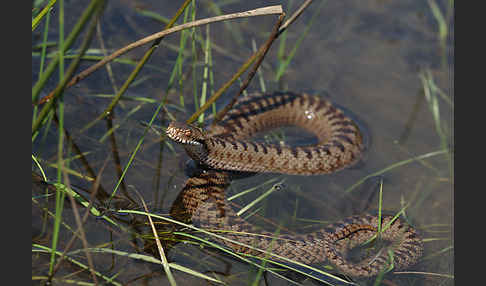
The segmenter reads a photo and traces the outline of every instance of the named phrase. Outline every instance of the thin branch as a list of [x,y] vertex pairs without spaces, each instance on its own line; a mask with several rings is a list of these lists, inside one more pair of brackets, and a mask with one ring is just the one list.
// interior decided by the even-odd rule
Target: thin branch
[[284,24],[283,23],[279,29],[278,35],[279,34],[280,34],[301,15],[304,10],[310,5],[313,0],[306,0],[291,16]]
[[[83,224],[84,224],[79,214],[76,202],[73,196],[68,193],[76,223],[78,227],[77,232],[79,232],[80,238],[83,245],[83,249],[85,253],[91,275],[95,285],[99,285],[94,268],[93,259],[91,255],[88,250],[89,246],[84,229]],[[67,173],[64,170],[63,173],[64,179],[68,188],[71,188],[69,180]]]

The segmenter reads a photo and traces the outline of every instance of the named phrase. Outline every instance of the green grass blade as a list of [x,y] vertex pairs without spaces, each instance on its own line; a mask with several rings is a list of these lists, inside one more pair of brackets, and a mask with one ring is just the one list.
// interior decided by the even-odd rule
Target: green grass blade
[[[94,11],[102,0],[92,0],[85,10],[84,10],[82,15],[79,19],[66,39],[64,45],[63,45],[65,53],[77,38],[80,33],[85,25],[91,18]],[[44,86],[44,85],[54,71],[59,62],[59,57],[56,57],[49,63],[45,71],[39,78],[32,88],[32,102],[35,103],[40,92]]]
[[[258,68],[257,73],[258,78],[260,86],[260,90],[263,94],[264,93],[266,92],[266,87],[264,78],[262,68]],[[252,38],[252,49],[254,53],[257,51],[256,41]]]
[[[60,192],[69,194],[71,196],[77,201],[84,207],[87,208],[89,205],[89,201],[70,188],[69,188],[63,184],[59,183],[54,183],[53,185],[55,186],[57,191]],[[107,216],[102,214],[102,212],[97,209],[93,206],[91,206],[89,210],[91,214],[97,217],[102,218],[113,225],[121,228],[121,225],[117,224],[117,223]]]
[[245,212],[256,204],[261,201],[275,191],[279,189],[280,188],[276,187],[285,182],[285,179],[282,179],[281,181],[273,186],[263,194],[251,202],[237,212],[237,215],[240,216]]
[[444,17],[442,12],[436,2],[432,0],[428,0],[428,3],[431,9],[433,15],[437,22],[439,29],[439,33],[438,33],[440,41],[445,41],[447,37],[448,33],[448,27],[447,22]]
[[50,1],[40,12],[32,21],[32,31],[34,31],[37,27],[44,16],[48,16],[49,15],[49,11],[56,2],[58,0],[50,0]]
[[[42,245],[33,243],[32,246],[33,247],[32,252],[49,252],[53,251],[57,256],[63,256],[62,252],[58,251],[54,251],[50,248]],[[122,284],[115,281],[114,282],[112,278],[108,277],[97,271],[94,271],[95,274],[109,283],[110,283],[117,286],[122,286]],[[89,267],[82,263],[68,256],[64,256],[64,260],[65,259],[83,269],[87,270],[90,268]]]
[[347,193],[351,192],[354,189],[363,183],[368,179],[385,173],[391,170],[404,165],[420,160],[439,155],[447,154],[449,150],[446,150],[442,149],[437,151],[431,152],[418,156],[405,160],[395,163],[385,168],[374,173],[368,175],[359,180],[354,184],[345,190],[344,192]]
[[275,177],[268,180],[257,186],[249,188],[249,189],[242,191],[241,191],[234,195],[227,198],[228,201],[231,201],[239,197],[247,194],[254,191],[259,188],[277,181],[279,177]]
[[378,223],[377,232],[378,236],[380,234],[382,230],[382,225],[381,227],[382,221],[382,210],[383,186],[383,180],[384,179],[380,178],[380,185],[379,194],[378,211]]
[[285,57],[283,61],[281,61],[278,69],[276,73],[275,80],[276,81],[278,82],[286,70],[291,61],[294,57],[300,45],[308,33],[314,22],[318,17],[321,9],[326,2],[327,1],[321,1],[321,2],[318,8],[316,9],[309,22],[300,36],[297,40],[295,44],[287,57]]
[[[205,104],[206,102],[208,79],[209,62],[211,45],[210,36],[210,25],[206,25],[206,39],[204,49],[204,63],[203,76],[203,80],[201,90],[201,95],[200,104],[201,106]],[[201,113],[201,114],[198,119],[198,121],[201,125],[204,121],[204,113]]]
[[[191,67],[192,71],[193,87],[193,92],[195,108],[197,109],[199,105],[198,91],[197,80],[197,75],[196,70],[197,60],[196,39],[196,27],[192,27],[190,31],[191,45],[191,50],[192,62]],[[196,9],[195,0],[192,0],[191,11],[191,20],[193,23],[196,19],[195,20],[196,13]]]
[[[239,245],[254,250],[256,250],[262,253],[270,255],[278,259],[307,269],[316,272],[332,279],[338,281],[347,285],[356,285],[355,283],[349,282],[343,279],[336,276],[313,267],[287,258],[279,255],[275,253],[270,253],[266,250],[260,249],[250,245],[247,245],[238,241],[231,239],[225,237],[214,233],[188,224],[182,223],[176,220],[170,218],[155,214],[148,213],[136,210],[124,210],[118,210],[118,213],[128,213],[137,214],[145,216],[149,215],[155,218],[186,227],[187,228],[198,231],[207,235],[209,235],[221,240],[227,241],[233,244]],[[282,266],[288,268],[289,266],[272,261],[271,262]],[[178,232],[174,234],[184,235],[188,234]],[[306,274],[304,272],[300,271],[300,273]],[[299,270],[295,268],[295,270],[299,272]]]
[[[55,208],[55,215],[51,247],[51,256],[49,266],[49,277],[50,275],[52,278],[54,266],[57,246],[59,234],[60,224],[62,216],[64,197],[65,193],[58,190],[56,193]],[[57,177],[57,182],[62,183],[62,171],[64,164],[63,159],[64,119],[64,108],[62,94],[58,101],[59,124],[58,133],[58,139],[57,162],[58,166]],[[63,57],[64,43],[64,1],[60,0],[59,3],[59,78],[59,83],[63,83],[64,71],[64,61]]]
[[[158,259],[153,256],[136,253],[132,253],[124,251],[117,250],[106,248],[89,248],[87,249],[79,250],[68,253],[71,255],[77,254],[79,252],[83,251],[87,251],[95,253],[105,253],[112,254],[150,263],[161,264],[161,260]],[[177,270],[193,276],[208,280],[214,282],[223,284],[225,283],[214,278],[188,268],[173,262],[168,263],[169,267],[175,270]]]
[[[49,27],[50,19],[50,13],[47,13],[45,17],[46,17],[44,29],[43,34],[42,46],[40,56],[40,61],[39,76],[43,76],[42,75],[44,71],[44,66],[46,57],[47,43],[47,39]],[[38,107],[36,104],[33,109],[32,122],[33,125],[37,118]],[[34,137],[32,141],[36,140],[35,139]]]
[[127,171],[131,165],[131,164],[142,144],[148,131],[151,129],[152,125],[160,111],[165,104],[165,99],[163,99],[157,108],[148,124],[145,128],[143,133],[138,142],[134,150],[131,155],[130,154],[129,160],[123,170],[122,174],[119,179],[109,199],[110,203],[112,199],[116,193],[119,187],[125,176]]
[[[32,133],[34,137],[46,117],[51,111],[57,98],[62,96],[63,91],[69,80],[69,79],[74,73],[80,62],[82,56],[87,49],[89,45],[92,38],[93,32],[95,27],[96,19],[94,19],[91,23],[81,45],[80,53],[71,63],[65,75],[63,74],[62,78],[57,86],[53,92],[53,98],[44,105],[36,120],[32,125]],[[60,56],[56,57],[51,63],[57,60],[57,64],[60,61],[63,53],[60,53]],[[62,47],[67,44],[63,40]],[[41,75],[42,78],[47,72]],[[62,50],[66,50],[63,47]],[[99,6],[96,7],[99,8]]]

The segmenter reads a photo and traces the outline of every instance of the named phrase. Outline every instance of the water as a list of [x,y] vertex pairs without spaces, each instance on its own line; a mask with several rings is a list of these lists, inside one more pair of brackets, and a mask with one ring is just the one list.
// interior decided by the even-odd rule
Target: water
[[[332,175],[315,177],[260,175],[235,181],[227,192],[232,195],[276,177],[286,179],[281,191],[273,193],[258,205],[260,212],[251,221],[270,230],[282,222],[289,231],[306,232],[349,215],[378,209],[377,191],[379,179],[383,180],[383,209],[394,214],[406,206],[406,218],[424,235],[426,252],[420,263],[409,270],[421,273],[387,274],[383,285],[452,285],[453,266],[453,164],[444,153],[398,166],[385,172],[379,172],[397,163],[452,147],[453,108],[446,100],[453,98],[453,17],[447,18],[449,36],[443,46],[438,36],[438,26],[427,1],[377,1],[328,1],[323,4],[318,17],[302,41],[281,81],[274,81],[279,64],[278,51],[282,38],[275,42],[265,59],[262,71],[266,89],[270,91],[284,89],[325,94],[334,102],[352,111],[367,127],[370,144],[364,160],[358,166]],[[114,110],[112,123],[103,120],[81,134],[80,129],[97,117],[111,100],[96,95],[115,93],[106,69],[100,70],[65,92],[65,126],[93,172],[100,177],[101,194],[109,196],[117,184],[121,170],[117,169],[117,158],[123,170],[143,133],[143,122],[149,122],[158,103],[122,100]],[[120,208],[142,210],[138,193],[142,196],[151,212],[167,215],[186,178],[184,170],[188,158],[179,146],[173,151],[153,132],[148,132],[119,189],[115,200]],[[210,25],[214,79],[213,90],[219,89],[251,54],[253,39],[259,45],[265,41],[275,21],[276,16],[266,16]],[[159,30],[165,25],[141,15],[135,8],[148,10],[170,18],[181,4],[170,1],[138,1],[136,5],[126,2],[108,2],[102,18],[101,27],[103,42],[110,52]],[[207,247],[164,240],[164,247],[169,261],[224,280],[230,285],[247,285],[257,277],[258,270],[250,265]],[[89,247],[111,248],[125,252],[146,254],[152,240],[143,241],[139,233],[152,234],[143,215],[118,216],[118,222],[129,229],[122,229],[90,216],[84,227]],[[165,96],[177,52],[180,39],[178,33],[165,39],[125,95],[129,97],[143,97],[158,101]],[[118,255],[91,253],[95,269],[108,276],[119,273],[115,281],[131,284],[169,285],[162,268],[158,265]],[[200,98],[204,64],[204,54],[200,42],[196,42],[196,76],[192,72],[191,42],[189,38],[182,71],[183,85],[175,84],[169,92],[167,111],[180,120],[187,119],[194,110],[194,78]],[[33,153],[45,160],[43,165],[50,180],[56,181],[56,170],[47,166],[47,162],[56,163],[57,130],[52,123],[50,130],[40,135],[33,144]],[[289,16],[301,2],[256,1],[236,2],[215,1],[224,14],[282,3]],[[32,224],[33,242],[50,247],[53,220],[48,220],[45,227],[41,219],[43,214],[37,203],[32,204]],[[287,31],[285,49],[287,55],[296,43],[320,5],[316,0]],[[437,95],[438,121],[434,117],[431,101],[427,100],[420,75],[429,75],[447,98]],[[115,82],[118,90],[134,67],[125,64],[111,63]],[[33,275],[46,275],[49,256],[33,253]],[[206,281],[178,271],[172,271],[179,285],[207,285]],[[67,24],[66,31],[70,31],[83,8],[70,3],[66,6]],[[73,228],[77,227],[70,201],[64,201],[63,222]],[[258,285],[288,285],[287,281],[268,272]],[[215,15],[209,3],[199,2],[196,15],[197,19]],[[82,159],[75,158],[68,164],[72,170],[91,177]],[[92,182],[70,174],[70,183],[82,189],[92,189]],[[61,225],[59,249],[63,251],[73,233]],[[238,89],[235,83],[217,104],[223,107]],[[38,76],[40,57],[32,56],[33,85]],[[243,207],[269,188],[237,200]],[[362,179],[378,172],[382,177],[368,179],[345,195],[346,190]],[[136,60],[143,56],[146,46],[129,53],[127,57]],[[69,277],[81,281],[93,281],[88,271]],[[167,114],[164,109],[154,124],[167,126]],[[65,159],[78,155],[73,146],[65,145]],[[247,91],[261,90],[259,78],[255,76]],[[61,267],[56,277],[72,274],[77,268]],[[54,212],[54,195],[47,201],[37,200]],[[449,1],[436,1],[446,17]],[[84,253],[80,252],[71,256],[87,265]],[[110,126],[115,127],[114,138],[105,135]],[[70,251],[85,247],[77,239]],[[56,28],[52,25],[50,40],[57,40]],[[200,27],[197,34],[206,38],[206,27]],[[45,89],[46,94],[55,87],[55,79]],[[184,95],[184,111],[180,111],[180,94]],[[294,278],[302,284],[313,285],[311,281]],[[82,62],[80,71],[94,63]],[[96,38],[92,43],[92,48],[100,48]],[[360,281],[364,286],[374,281]],[[102,207],[101,201],[97,199],[97,207]],[[82,215],[86,209],[78,206]],[[57,14],[51,20],[56,23]],[[173,227],[165,224],[168,231]]]

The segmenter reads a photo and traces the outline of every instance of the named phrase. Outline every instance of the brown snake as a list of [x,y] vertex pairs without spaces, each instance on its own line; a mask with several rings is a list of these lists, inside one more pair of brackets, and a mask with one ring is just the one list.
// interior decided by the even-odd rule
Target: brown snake
[[[196,225],[207,230],[224,230],[217,233],[224,237],[301,263],[310,264],[326,262],[331,263],[344,274],[356,277],[367,277],[376,275],[390,265],[390,252],[381,250],[377,255],[355,262],[348,261],[346,257],[349,251],[376,235],[380,217],[369,215],[353,216],[314,232],[300,235],[280,235],[276,237],[273,233],[260,230],[237,215],[226,200],[224,192],[231,181],[231,171],[266,172],[307,175],[332,173],[351,165],[362,157],[363,140],[359,129],[354,122],[339,109],[323,98],[306,94],[284,93],[275,93],[270,94],[257,94],[246,97],[238,102],[225,116],[222,121],[206,132],[194,126],[176,122],[170,124],[166,132],[167,136],[176,142],[181,143],[190,157],[210,170],[188,179],[177,200],[181,204],[174,204],[171,214],[183,212]],[[394,269],[403,269],[416,263],[423,252],[423,241],[413,228],[398,219],[393,220],[393,216],[382,216],[380,239],[391,242]],[[246,140],[257,132],[284,125],[296,125],[316,135],[319,141],[317,145],[292,147],[254,142]],[[223,240],[226,245],[239,252],[265,257],[263,252]],[[280,260],[270,255],[271,259]]]

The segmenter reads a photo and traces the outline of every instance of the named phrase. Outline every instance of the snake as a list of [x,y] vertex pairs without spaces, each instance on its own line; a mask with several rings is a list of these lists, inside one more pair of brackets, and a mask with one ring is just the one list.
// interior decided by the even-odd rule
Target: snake
[[[355,164],[362,158],[365,147],[363,135],[357,123],[341,108],[320,96],[304,93],[275,92],[271,93],[255,93],[239,99],[220,121],[207,130],[182,122],[172,121],[166,129],[167,137],[183,146],[186,152],[204,171],[188,178],[171,209],[171,215],[191,221],[194,225],[217,233],[221,238],[221,242],[236,252],[270,258],[277,261],[288,260],[308,265],[322,263],[330,263],[342,274],[354,277],[372,277],[389,268],[392,262],[395,270],[407,268],[417,263],[423,252],[423,241],[417,230],[396,216],[363,214],[351,216],[316,231],[304,234],[276,234],[261,229],[243,219],[232,209],[225,196],[225,191],[237,172],[258,173],[262,172],[304,175],[332,174]],[[292,146],[258,142],[251,139],[256,133],[288,125],[303,128],[317,137],[318,144],[304,146]],[[388,243],[387,249],[358,261],[349,258],[351,251],[376,237]]]

